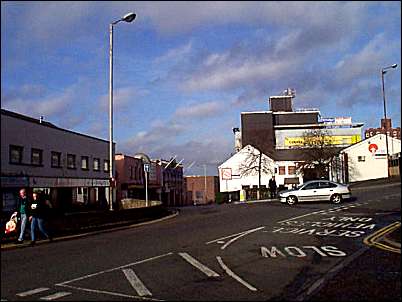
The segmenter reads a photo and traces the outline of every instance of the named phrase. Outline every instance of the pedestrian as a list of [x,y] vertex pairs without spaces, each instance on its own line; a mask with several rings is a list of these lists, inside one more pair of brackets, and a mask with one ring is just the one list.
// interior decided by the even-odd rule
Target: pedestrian
[[273,177],[269,180],[269,186],[271,198],[272,199],[276,197],[277,185],[275,180],[275,176],[271,176]]
[[31,205],[30,214],[29,220],[31,221],[31,245],[34,245],[36,242],[36,228],[38,227],[39,231],[50,241],[52,241],[52,238],[46,230],[45,227],[45,218],[47,213],[48,208],[51,207],[50,202],[46,199],[41,196],[36,192],[34,192],[32,201]]
[[17,199],[17,205],[16,209],[14,213],[18,215],[18,220],[20,220],[20,233],[17,242],[19,244],[23,243],[25,234],[26,226],[28,220],[30,207],[31,200],[28,197],[26,193],[26,189],[22,187],[19,192],[19,196]]

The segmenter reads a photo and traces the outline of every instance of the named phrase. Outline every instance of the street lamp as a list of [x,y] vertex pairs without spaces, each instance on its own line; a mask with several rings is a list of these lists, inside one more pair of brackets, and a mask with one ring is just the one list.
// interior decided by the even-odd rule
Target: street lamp
[[387,161],[387,178],[389,178],[389,156],[388,143],[387,124],[386,105],[385,93],[384,82],[384,75],[387,71],[387,70],[392,68],[393,69],[397,67],[397,64],[393,64],[393,65],[388,66],[381,69],[382,87],[383,100],[384,112],[385,133],[386,137],[386,147],[387,157],[386,155]]
[[113,26],[121,21],[132,22],[136,17],[136,13],[130,12],[122,17],[122,18],[113,22],[109,26],[110,37],[109,58],[109,118],[109,176],[111,184],[110,183],[109,198],[109,202],[110,210],[113,210],[113,206],[114,192],[113,185],[115,181],[114,172],[115,168],[113,154]]

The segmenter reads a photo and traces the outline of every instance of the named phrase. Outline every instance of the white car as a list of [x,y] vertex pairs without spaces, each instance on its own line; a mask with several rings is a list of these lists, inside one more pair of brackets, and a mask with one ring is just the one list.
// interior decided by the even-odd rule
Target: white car
[[311,180],[313,181],[308,181],[294,189],[279,192],[279,197],[281,202],[286,203],[292,205],[298,202],[313,201],[329,201],[333,203],[337,204],[341,202],[345,199],[351,198],[351,192],[349,186],[337,183],[332,181],[326,180]]

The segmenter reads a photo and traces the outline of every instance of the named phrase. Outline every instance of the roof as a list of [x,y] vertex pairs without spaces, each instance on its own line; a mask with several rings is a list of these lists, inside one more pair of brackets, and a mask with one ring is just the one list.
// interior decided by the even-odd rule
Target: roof
[[67,129],[61,128],[49,122],[34,118],[14,112],[7,110],[1,108],[1,115],[9,116],[15,118],[26,121],[32,123],[62,131],[78,135],[97,140],[105,142],[109,142],[110,141],[106,140],[95,137],[80,133],[72,131]]
[[[342,150],[343,152],[347,152],[350,150],[360,146],[364,143],[369,140],[376,140],[386,136],[385,134],[379,133],[381,134],[377,134],[371,137],[366,138],[363,140],[347,147]],[[396,138],[394,138],[390,136],[388,136],[389,141],[390,140],[399,141],[400,144],[401,140]]]

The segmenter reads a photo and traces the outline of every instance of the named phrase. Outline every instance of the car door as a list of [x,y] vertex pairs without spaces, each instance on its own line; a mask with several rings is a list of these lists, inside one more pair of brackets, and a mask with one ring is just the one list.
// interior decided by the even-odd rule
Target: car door
[[300,202],[309,201],[313,201],[317,200],[317,192],[319,187],[318,186],[318,182],[312,182],[307,184],[299,190],[298,195],[298,201]]
[[330,200],[330,196],[332,195],[333,188],[330,183],[331,182],[325,181],[320,181],[319,184],[318,192],[317,197],[318,200]]

